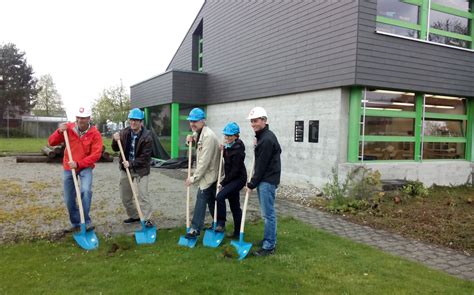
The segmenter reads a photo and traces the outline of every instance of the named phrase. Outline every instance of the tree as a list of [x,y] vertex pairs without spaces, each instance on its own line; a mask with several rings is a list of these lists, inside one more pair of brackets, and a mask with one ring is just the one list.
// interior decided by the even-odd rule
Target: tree
[[16,110],[26,113],[30,111],[36,104],[36,98],[38,90],[36,87],[37,80],[33,76],[33,69],[31,65],[28,65],[25,57],[25,53],[18,50],[14,44],[8,43],[10,44],[0,45],[0,119],[8,108],[9,112]]
[[130,109],[130,95],[126,91],[121,83],[119,86],[113,86],[103,90],[101,97],[94,101],[92,108],[93,117],[95,122],[98,126],[102,126],[109,120],[115,122],[119,122],[126,123],[128,113]]
[[58,92],[54,83],[52,76],[48,74],[41,76],[37,84],[37,89],[39,90],[37,98],[37,103],[33,110],[35,115],[44,116],[65,116],[65,112],[60,94]]

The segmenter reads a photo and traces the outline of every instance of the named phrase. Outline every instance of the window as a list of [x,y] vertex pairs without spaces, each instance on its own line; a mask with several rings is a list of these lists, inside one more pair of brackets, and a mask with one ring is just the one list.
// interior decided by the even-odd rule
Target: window
[[201,21],[194,31],[192,39],[193,44],[192,49],[192,70],[202,72],[203,70],[203,47],[204,43],[203,36],[203,22],[201,19]]
[[473,21],[474,21],[474,0],[377,0],[377,31],[412,38],[424,40],[435,43],[445,44],[450,46],[474,49],[473,41],[474,37]]
[[349,135],[357,141],[350,143],[349,152],[355,155],[347,158],[357,161],[396,160],[408,160],[415,161],[439,159],[466,159],[468,146],[468,104],[466,98],[429,94],[414,93],[381,89],[363,89],[359,92],[351,93],[351,100],[356,99],[351,105],[351,114],[356,106],[356,101],[360,108],[353,111],[359,115],[359,121],[350,120],[356,131],[350,132],[358,132],[356,137]]

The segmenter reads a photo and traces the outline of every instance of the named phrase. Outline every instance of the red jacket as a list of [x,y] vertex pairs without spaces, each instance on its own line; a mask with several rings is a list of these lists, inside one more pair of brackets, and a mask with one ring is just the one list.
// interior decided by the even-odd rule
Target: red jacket
[[[67,123],[67,130],[73,161],[77,162],[78,168],[75,170],[79,171],[82,169],[90,167],[93,168],[95,167],[94,163],[100,159],[102,154],[103,144],[101,135],[95,126],[92,126],[80,139],[78,134],[74,131],[75,123]],[[49,146],[55,146],[65,142],[64,135],[57,130],[51,134],[48,140]],[[69,159],[66,148],[64,152],[63,164],[64,170],[70,170],[69,163],[68,165]]]

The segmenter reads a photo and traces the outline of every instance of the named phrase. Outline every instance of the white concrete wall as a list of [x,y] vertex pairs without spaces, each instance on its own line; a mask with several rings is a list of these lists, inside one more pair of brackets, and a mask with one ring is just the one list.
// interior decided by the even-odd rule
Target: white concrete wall
[[461,185],[470,182],[471,172],[472,170],[470,161],[429,161],[421,163],[409,162],[387,163],[367,163],[369,162],[355,164],[355,163],[341,163],[338,168],[339,175],[341,180],[345,178],[348,172],[353,168],[357,166],[363,166],[374,171],[377,170],[381,173],[381,179],[397,179],[418,180],[422,182],[427,186],[431,186],[432,184],[445,185]]
[[[318,91],[228,103],[211,105],[207,106],[207,125],[215,131],[219,138],[223,139],[222,130],[227,122],[234,121],[238,123],[241,129],[241,138],[246,145],[247,155],[246,164],[249,171],[252,154],[253,156],[251,145],[254,138],[254,133],[246,117],[251,109],[256,106],[261,106],[268,112],[268,121],[270,128],[278,137],[282,150],[282,184],[288,184],[300,186],[305,186],[309,184],[319,187],[326,183],[331,172],[331,168],[342,162],[346,162],[347,146],[348,100],[348,92],[339,88]],[[308,143],[308,136],[309,120],[319,120],[319,143]],[[297,120],[304,120],[304,142],[294,142],[294,125]]]

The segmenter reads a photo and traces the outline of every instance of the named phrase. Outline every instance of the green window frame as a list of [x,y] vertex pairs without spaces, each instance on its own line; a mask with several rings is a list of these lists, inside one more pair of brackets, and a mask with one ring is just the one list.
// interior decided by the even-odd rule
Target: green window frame
[[[403,3],[415,5],[419,7],[419,20],[418,24],[411,23],[406,21],[393,19],[388,17],[380,16],[376,15],[376,22],[379,23],[418,31],[418,38],[434,44],[443,44],[429,40],[429,33],[445,37],[458,39],[469,42],[469,45],[465,48],[473,50],[474,48],[474,0],[470,0],[469,4],[470,8],[469,12],[464,11],[451,7],[435,3],[430,0],[402,0]],[[429,24],[430,12],[431,10],[459,17],[466,18],[468,22],[469,35],[465,35],[461,34],[433,28]],[[464,48],[450,45],[445,45],[456,48]]]
[[199,72],[203,72],[203,37],[201,36],[199,36],[198,41],[198,56],[197,61],[198,63],[197,68]]
[[[358,87],[352,87],[350,92],[349,107],[348,155],[347,153],[348,162],[354,163],[361,162],[365,162],[360,155],[360,146],[364,146],[366,142],[391,142],[414,143],[414,158],[409,160],[389,160],[390,162],[399,161],[413,161],[417,162],[428,161],[440,161],[437,159],[423,159],[423,145],[430,143],[465,143],[465,158],[452,160],[465,160],[472,161],[473,157],[473,147],[472,149],[473,132],[472,121],[474,117],[474,99],[466,97],[465,114],[453,114],[426,112],[425,103],[425,93],[415,93],[415,111],[399,111],[366,109],[361,103],[365,96],[366,88]],[[365,135],[363,131],[364,123],[366,117],[411,118],[415,120],[414,124],[414,136],[408,136]],[[465,122],[466,129],[464,137],[423,136],[423,122],[432,119],[456,120]],[[382,162],[385,160],[370,160],[370,162]]]

